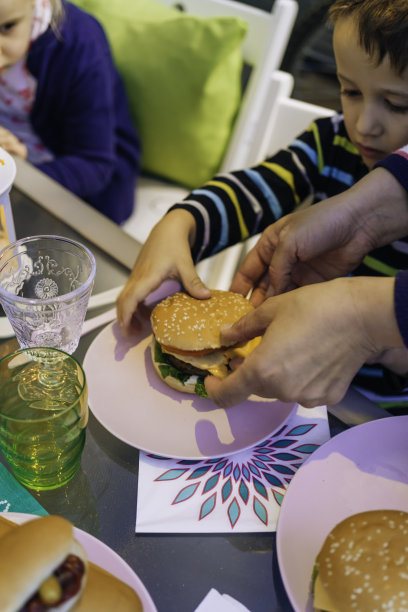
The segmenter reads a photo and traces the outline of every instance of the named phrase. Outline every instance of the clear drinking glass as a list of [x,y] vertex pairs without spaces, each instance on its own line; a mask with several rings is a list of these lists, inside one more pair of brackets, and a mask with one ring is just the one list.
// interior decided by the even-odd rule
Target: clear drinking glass
[[41,235],[24,238],[9,245],[0,252],[0,302],[12,326],[21,347],[50,347],[59,349],[70,354],[74,352],[78,344],[95,276],[96,266],[94,256],[85,246],[68,238],[51,235]]
[[[80,465],[82,452],[84,447],[88,416],[87,385],[84,371],[75,358],[57,349],[41,347],[44,360],[38,360],[37,349],[28,348],[17,351],[0,360],[0,448],[15,477],[28,488],[36,490],[54,489],[67,483],[76,473]],[[52,364],[51,368],[54,373],[58,369],[58,377],[51,378],[51,384],[46,374],[48,363]]]

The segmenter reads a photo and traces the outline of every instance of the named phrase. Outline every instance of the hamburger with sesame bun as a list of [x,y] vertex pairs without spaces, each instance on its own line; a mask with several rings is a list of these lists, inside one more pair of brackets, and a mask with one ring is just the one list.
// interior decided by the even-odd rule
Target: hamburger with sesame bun
[[313,599],[315,612],[340,612],[352,610],[363,612],[386,610],[401,612],[408,610],[408,513],[396,510],[373,510],[352,515],[336,525],[327,537],[317,557],[313,577]]
[[186,393],[194,393],[207,398],[204,379],[209,373],[224,378],[230,371],[228,364],[232,359],[247,356],[259,342],[261,338],[255,338],[246,343],[233,346],[221,346],[220,331],[224,325],[232,324],[254,309],[252,304],[240,294],[228,291],[212,290],[210,299],[197,299],[184,292],[178,292],[168,297],[156,305],[151,314],[151,321],[153,336],[151,346],[153,366],[161,379],[171,387]]

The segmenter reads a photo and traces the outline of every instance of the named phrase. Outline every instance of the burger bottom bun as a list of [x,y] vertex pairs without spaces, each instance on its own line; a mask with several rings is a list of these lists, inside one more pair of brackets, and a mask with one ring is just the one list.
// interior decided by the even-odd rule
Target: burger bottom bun
[[131,587],[103,569],[91,563],[90,562],[86,588],[79,602],[75,608],[75,612],[89,612],[107,610],[114,612],[142,612],[143,609],[142,604],[137,594]]
[[198,377],[193,374],[184,384],[179,380],[169,375],[164,378],[160,370],[159,363],[157,363],[154,357],[155,347],[155,339],[153,338],[150,346],[152,361],[155,370],[164,383],[176,390],[184,393],[195,394],[195,388],[197,381]]
[[356,514],[347,518],[334,527],[326,539],[317,558],[317,576],[314,588],[314,599],[315,609],[322,609],[332,612],[347,610],[364,611],[385,610],[402,612],[408,610],[408,513],[396,510],[375,510]]

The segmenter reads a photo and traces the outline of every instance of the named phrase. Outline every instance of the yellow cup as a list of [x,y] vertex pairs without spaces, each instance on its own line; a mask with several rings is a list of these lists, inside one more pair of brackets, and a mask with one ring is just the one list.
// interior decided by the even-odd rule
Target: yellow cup
[[0,448],[14,475],[26,487],[36,490],[54,489],[67,483],[75,474],[79,467],[84,446],[88,416],[87,385],[84,371],[78,361],[70,355],[57,349],[42,347],[21,349],[0,360]]

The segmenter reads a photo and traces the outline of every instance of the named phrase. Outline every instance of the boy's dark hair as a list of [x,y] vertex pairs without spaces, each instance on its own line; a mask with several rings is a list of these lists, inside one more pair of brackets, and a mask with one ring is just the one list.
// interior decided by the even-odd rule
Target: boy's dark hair
[[328,14],[329,19],[334,25],[338,19],[345,17],[353,17],[356,21],[362,48],[380,64],[388,54],[391,66],[400,76],[408,65],[408,0],[335,0],[329,9]]

